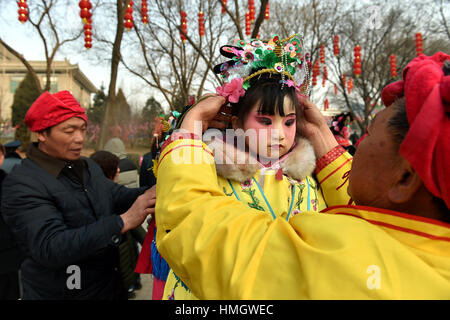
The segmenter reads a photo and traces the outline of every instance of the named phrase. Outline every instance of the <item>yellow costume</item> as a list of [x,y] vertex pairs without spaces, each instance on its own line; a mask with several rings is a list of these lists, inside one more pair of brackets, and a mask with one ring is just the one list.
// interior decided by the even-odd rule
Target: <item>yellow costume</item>
[[[199,299],[445,299],[450,299],[450,225],[438,221],[380,209],[354,206],[338,206],[326,209],[325,213],[313,214],[306,212],[299,213],[287,221],[283,218],[273,219],[225,195],[219,186],[211,150],[199,140],[184,139],[172,142],[163,150],[158,167],[156,218],[158,229],[157,241],[158,249],[174,270]],[[323,191],[346,188],[342,183],[352,161],[347,154],[343,154],[317,174]],[[175,152],[179,155],[188,156],[192,159],[201,154],[202,163],[176,163],[171,156]],[[332,197],[326,201],[332,203]]]

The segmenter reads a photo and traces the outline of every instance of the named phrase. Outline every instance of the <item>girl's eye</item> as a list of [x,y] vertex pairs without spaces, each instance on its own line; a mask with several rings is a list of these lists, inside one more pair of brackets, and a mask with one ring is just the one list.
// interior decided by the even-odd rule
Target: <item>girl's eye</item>
[[286,126],[292,126],[295,122],[297,120],[293,119],[289,119],[291,120],[287,120],[285,123]]
[[272,123],[271,119],[267,118],[258,118],[257,121],[262,124],[265,125],[271,125]]

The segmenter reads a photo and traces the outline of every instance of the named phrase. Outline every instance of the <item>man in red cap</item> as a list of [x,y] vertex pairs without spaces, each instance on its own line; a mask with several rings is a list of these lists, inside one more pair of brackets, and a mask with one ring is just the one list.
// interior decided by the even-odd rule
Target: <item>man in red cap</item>
[[[316,170],[321,189],[329,207],[319,214],[307,212],[297,214],[288,221],[260,213],[226,194],[217,184],[213,153],[194,133],[194,121],[202,121],[205,128],[212,123],[225,101],[222,97],[214,96],[203,100],[187,113],[181,125],[189,134],[170,137],[163,147],[157,169],[157,193],[162,195],[172,193],[172,197],[159,197],[156,208],[157,240],[158,250],[181,280],[201,299],[450,299],[450,55],[438,53],[430,57],[421,55],[410,62],[403,72],[403,80],[386,87],[383,93],[383,100],[387,108],[379,112],[368,129],[368,134],[360,143],[353,158],[338,145],[321,114],[311,102],[302,98],[304,117],[299,117],[299,127],[313,145],[318,160]],[[355,204],[349,205],[327,196],[338,189],[346,187]],[[186,156],[189,162],[175,161]],[[193,159],[204,159],[201,164]]]
[[90,159],[80,156],[86,135],[87,118],[84,110],[68,91],[62,91],[54,94],[44,92],[32,105],[26,115],[25,122],[31,130],[36,133],[39,142],[31,144],[27,154],[21,165],[16,166],[4,181],[3,188],[1,213],[26,257],[21,266],[21,278],[23,286],[23,299],[118,299],[126,297],[126,291],[122,287],[117,269],[118,263],[118,247],[123,233],[140,225],[150,213],[154,212],[154,190],[138,189],[128,189],[107,179],[98,165]]

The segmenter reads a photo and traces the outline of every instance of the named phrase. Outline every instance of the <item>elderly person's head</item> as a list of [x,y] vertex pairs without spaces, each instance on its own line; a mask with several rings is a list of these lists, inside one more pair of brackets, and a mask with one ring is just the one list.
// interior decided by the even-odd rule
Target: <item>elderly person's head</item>
[[46,153],[55,158],[67,161],[72,161],[77,160],[80,156],[84,141],[86,136],[87,118],[85,111],[71,94],[67,91],[63,91],[53,94],[45,91],[33,104],[28,111],[25,118],[25,122],[31,131],[35,132],[39,142],[39,148]]
[[368,128],[367,135],[357,148],[350,176],[348,192],[356,204],[394,210],[446,221],[450,221],[450,60],[450,56],[443,53],[438,53],[431,57],[421,55],[409,63],[403,72],[403,80],[388,85],[382,92],[383,101],[387,108],[379,112]]

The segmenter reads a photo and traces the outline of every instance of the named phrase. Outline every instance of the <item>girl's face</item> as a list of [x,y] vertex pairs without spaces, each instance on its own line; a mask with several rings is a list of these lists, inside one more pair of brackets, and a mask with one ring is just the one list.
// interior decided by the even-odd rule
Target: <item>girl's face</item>
[[[296,132],[296,114],[295,107],[290,99],[286,96],[284,99],[284,112],[285,116],[281,116],[277,113],[271,115],[258,113],[258,104],[254,105],[243,124],[242,128],[246,135],[246,144],[249,149],[261,157],[273,159],[278,159],[287,153],[292,147],[294,143]],[[234,129],[237,129],[236,120],[233,124]]]

